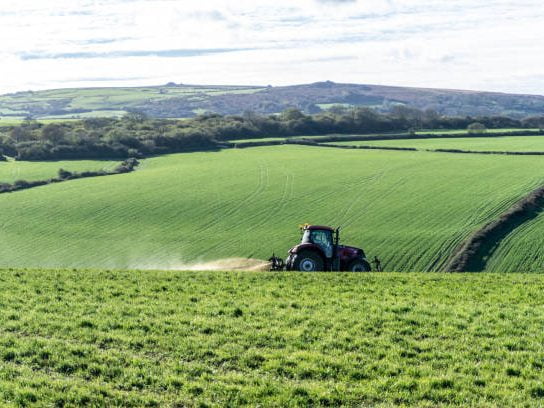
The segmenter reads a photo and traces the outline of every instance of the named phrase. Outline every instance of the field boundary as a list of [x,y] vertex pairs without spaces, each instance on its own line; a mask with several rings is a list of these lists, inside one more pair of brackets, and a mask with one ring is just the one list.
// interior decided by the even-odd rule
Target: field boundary
[[295,143],[291,142],[291,144],[300,144],[334,148],[349,149],[376,150],[412,151],[439,153],[469,154],[499,155],[513,155],[536,156],[544,156],[544,151],[480,151],[457,149],[421,149],[410,147],[379,146],[369,145],[342,145],[326,143]]
[[285,136],[285,138],[280,140],[262,140],[266,138],[260,138],[255,141],[248,140],[243,142],[237,142],[226,141],[229,147],[236,148],[289,144],[301,144],[300,142],[311,144],[317,144],[343,141],[347,142],[352,141],[373,141],[396,140],[454,139],[463,138],[498,138],[503,137],[540,136],[544,136],[544,130],[529,130],[525,131],[495,132],[488,132],[480,134],[467,134],[438,133],[414,134],[403,132],[398,132],[378,134],[354,135],[342,134],[338,134],[303,136]]
[[466,240],[458,246],[446,264],[446,271],[451,272],[484,272],[489,256],[493,254],[502,240],[513,231],[525,223],[537,217],[544,209],[544,186],[541,186],[515,203],[497,219],[488,223],[474,233]]
[[544,155],[544,151],[484,151],[480,151],[457,149],[419,149],[425,151],[441,153],[446,153],[469,154],[474,154],[497,155],[518,155],[535,156],[539,156]]
[[139,166],[140,162],[136,158],[131,158],[125,160],[112,171],[107,171],[103,170],[97,171],[71,172],[61,169],[59,169],[59,177],[42,180],[33,181],[19,180],[14,183],[0,183],[0,194],[5,193],[9,193],[47,185],[51,184],[64,182],[77,179],[115,175],[133,172]]

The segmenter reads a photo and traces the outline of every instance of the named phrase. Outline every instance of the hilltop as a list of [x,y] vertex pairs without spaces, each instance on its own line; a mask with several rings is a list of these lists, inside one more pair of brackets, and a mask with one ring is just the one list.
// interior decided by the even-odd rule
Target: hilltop
[[264,114],[277,113],[293,106],[307,113],[316,113],[336,105],[351,106],[366,106],[381,111],[388,111],[397,106],[408,106],[426,110],[432,110],[441,115],[456,116],[489,116],[500,115],[518,118],[542,114],[544,110],[544,96],[471,91],[372,85],[344,84],[327,81],[310,84],[278,87],[266,86],[242,86],[188,85],[171,83],[161,86],[104,88],[82,88],[19,92],[0,96],[0,118],[4,123],[30,116],[39,119],[63,119],[93,117],[118,117],[129,111],[140,111],[157,118],[188,118],[204,112],[224,114],[239,114],[248,111]]

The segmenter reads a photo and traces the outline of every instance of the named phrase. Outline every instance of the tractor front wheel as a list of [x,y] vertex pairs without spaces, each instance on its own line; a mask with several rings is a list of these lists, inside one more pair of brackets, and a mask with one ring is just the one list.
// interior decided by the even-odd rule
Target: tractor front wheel
[[371,268],[369,264],[365,260],[359,259],[354,259],[348,266],[348,271],[351,272],[370,272]]
[[323,271],[324,265],[322,258],[317,253],[305,251],[295,255],[292,264],[293,266],[293,270],[304,272],[308,272]]

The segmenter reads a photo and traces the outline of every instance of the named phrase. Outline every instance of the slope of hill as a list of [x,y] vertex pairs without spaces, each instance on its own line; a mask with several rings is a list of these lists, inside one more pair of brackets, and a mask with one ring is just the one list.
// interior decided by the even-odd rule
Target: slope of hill
[[516,157],[444,154],[420,152],[365,151],[296,146],[274,146],[248,149],[231,149],[218,152],[177,154],[144,160],[142,168],[131,174],[104,178],[78,180],[0,196],[0,224],[2,228],[2,240],[0,244],[0,266],[156,268],[184,268],[190,263],[238,256],[265,259],[274,251],[283,254],[299,237],[297,225],[305,222],[342,225],[344,242],[364,247],[369,255],[382,257],[387,270],[420,271],[440,269],[456,245],[479,227],[495,217],[524,195],[543,182],[544,162],[540,157]]
[[523,117],[544,114],[544,96],[453,90],[398,87],[373,85],[339,84],[328,81],[313,84],[277,87],[233,86],[201,86],[169,84],[164,86],[125,88],[99,88],[65,89],[18,93],[0,96],[0,116],[6,120],[31,116],[35,118],[80,118],[92,116],[118,116],[130,110],[138,110],[155,117],[183,118],[207,111],[223,114],[240,114],[246,111],[261,113],[278,113],[292,106],[309,113],[315,113],[336,104],[351,106],[366,106],[385,111],[396,105],[405,105],[422,109],[431,109],[440,114],[458,116],[504,115],[514,117]]
[[487,269],[492,270],[499,270],[507,272],[515,272],[519,271],[530,272],[542,272],[544,269],[544,249],[543,242],[544,220],[544,214],[542,213],[535,218],[525,223],[505,237],[503,241],[499,243],[495,251],[487,263]]

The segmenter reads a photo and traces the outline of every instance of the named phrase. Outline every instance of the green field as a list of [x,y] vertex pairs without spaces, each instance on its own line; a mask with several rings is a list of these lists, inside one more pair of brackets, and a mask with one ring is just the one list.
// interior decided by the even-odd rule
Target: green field
[[233,149],[216,152],[180,154],[147,159],[138,171],[125,175],[77,180],[0,196],[0,223],[2,230],[0,249],[0,267],[86,267],[183,269],[189,263],[235,257],[268,258],[273,251],[282,254],[299,239],[298,225],[304,222],[342,226],[344,242],[365,248],[369,256],[379,255],[388,271],[424,271],[441,269],[455,246],[480,226],[494,218],[529,191],[542,184],[544,161],[537,157],[446,155],[437,153],[348,150],[299,146],[274,146],[248,149]]
[[527,222],[515,230],[510,234],[499,244],[495,253],[491,257],[488,262],[488,269],[493,270],[499,270],[507,272],[516,272],[520,270],[539,272],[544,271],[544,248],[543,243],[544,219],[544,215],[540,215],[536,218]]
[[39,180],[45,180],[51,178],[56,177],[60,168],[73,172],[104,170],[111,170],[116,167],[119,163],[114,161],[95,161],[87,160],[35,162],[16,161],[11,159],[6,162],[0,161],[0,183],[12,183],[18,180],[34,181]]
[[[362,135],[352,134],[353,135],[345,134],[316,135],[297,136],[283,137],[275,137],[252,139],[245,139],[229,140],[229,142],[236,143],[253,142],[276,141],[296,140],[303,139],[309,139],[318,142],[321,140],[328,140],[333,137],[339,140],[345,139],[349,141],[355,138],[365,137],[380,138],[384,136],[383,132],[382,134],[375,133],[377,134],[366,134]],[[409,137],[408,133],[393,133],[396,135],[401,135]],[[392,135],[390,132],[386,135]]]
[[[427,130],[421,130],[415,133],[425,135],[430,134],[446,134],[465,135],[469,132],[465,129],[431,129]],[[501,128],[499,129],[488,129],[487,132],[494,133],[505,133],[525,131],[537,131],[540,129],[534,128]]]
[[0,404],[10,406],[218,406],[368,406],[389,407],[403,405],[428,407],[445,406],[540,406],[544,403],[543,368],[544,277],[540,275],[458,274],[297,274],[181,272],[2,270],[0,274]]
[[517,152],[526,151],[537,151],[541,152],[544,151],[544,136],[511,136],[509,137],[480,137],[458,138],[443,138],[390,140],[368,141],[356,141],[334,142],[334,144],[344,145],[359,146],[394,147],[410,148],[414,148],[423,150],[428,149],[453,149],[479,151],[513,151]]
[[[381,144],[394,146],[411,147],[418,147],[419,143],[435,141],[439,142],[443,141],[457,145],[469,145],[474,141],[487,139],[484,137],[481,138],[471,137],[464,138],[460,136],[468,136],[467,130],[435,130],[433,131],[417,131],[416,135],[440,134],[453,135],[460,135],[452,139],[447,138],[421,139],[414,138],[408,133],[386,133],[364,134],[359,135],[355,134],[351,135],[344,134],[338,135],[330,135],[283,137],[276,137],[253,139],[242,139],[232,140],[229,142],[238,143],[251,142],[274,141],[292,140],[301,139],[312,139],[318,141],[321,139],[330,139],[332,136],[349,141],[351,139],[360,137],[381,138],[388,136],[396,135],[405,137],[405,139],[391,140],[361,141],[357,141],[354,145]],[[493,129],[492,133],[501,133],[525,131],[538,131],[538,129]],[[509,137],[501,136],[500,139],[510,139],[515,142],[514,136]],[[339,141],[338,143],[352,144]],[[543,136],[540,140],[544,140]]]
[[[285,145],[169,155],[145,159],[134,173],[76,180],[0,195],[0,406],[236,407],[240,406],[307,407],[481,406],[485,407],[544,406],[544,331],[544,275],[501,272],[542,272],[544,213],[510,233],[488,260],[485,274],[402,273],[324,273],[206,272],[201,269],[236,266],[238,258],[267,259],[273,251],[281,255],[299,239],[298,225],[305,222],[341,226],[343,242],[364,248],[369,256],[379,255],[387,271],[440,271],[459,243],[544,182],[543,157],[323,148],[318,146]],[[71,171],[111,169],[117,161],[14,162],[0,162],[0,182],[53,178],[61,167]],[[450,141],[463,150],[496,150],[492,143],[502,143],[506,150],[537,150],[543,136],[409,140],[433,144],[419,149],[443,148]]]

